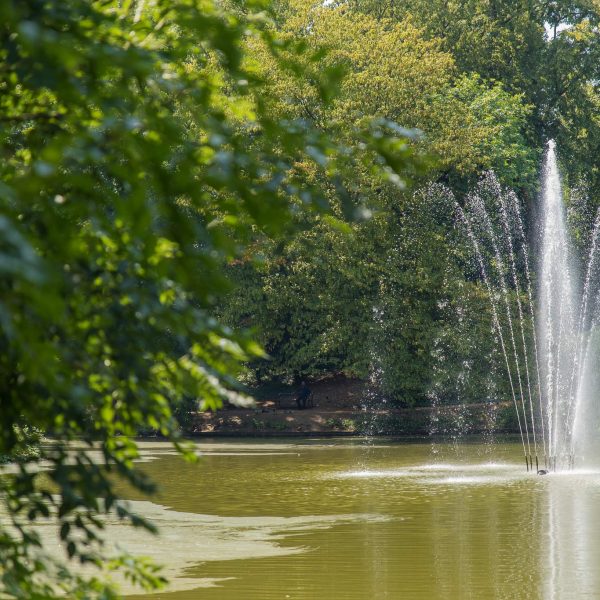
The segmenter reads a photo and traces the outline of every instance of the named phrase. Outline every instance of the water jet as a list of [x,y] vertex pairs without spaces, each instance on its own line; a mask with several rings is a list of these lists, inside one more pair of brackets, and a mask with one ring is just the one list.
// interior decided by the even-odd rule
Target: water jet
[[[519,200],[515,194],[504,189],[492,173],[486,174],[476,189],[467,196],[463,207],[456,202],[457,220],[470,241],[481,278],[490,301],[493,331],[498,340],[517,420],[527,471],[545,474],[550,471],[570,470],[591,460],[600,410],[594,401],[598,377],[592,366],[600,356],[600,337],[597,332],[600,321],[600,261],[597,256],[600,225],[600,209],[589,238],[587,260],[579,261],[570,233],[554,142],[549,142],[543,166],[540,205],[541,219],[537,243],[533,245],[537,255],[534,272],[530,269],[529,246],[525,233]],[[586,269],[579,268],[582,261]],[[540,469],[540,457],[544,468]]]

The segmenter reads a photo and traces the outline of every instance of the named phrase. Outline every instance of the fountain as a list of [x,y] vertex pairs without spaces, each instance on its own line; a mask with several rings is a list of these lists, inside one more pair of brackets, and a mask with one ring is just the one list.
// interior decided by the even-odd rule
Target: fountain
[[600,260],[597,256],[600,210],[590,237],[585,276],[581,284],[579,263],[567,228],[567,219],[554,143],[550,141],[545,159],[541,200],[541,219],[535,293],[519,201],[515,194],[502,188],[493,174],[486,175],[474,191],[468,195],[462,207],[456,203],[458,221],[469,239],[490,301],[494,332],[498,340],[517,418],[527,470],[540,470],[542,462],[546,470],[566,470],[589,463],[597,453],[594,446],[600,415],[594,396],[600,377],[595,366],[599,358],[600,340],[597,329],[600,322]]

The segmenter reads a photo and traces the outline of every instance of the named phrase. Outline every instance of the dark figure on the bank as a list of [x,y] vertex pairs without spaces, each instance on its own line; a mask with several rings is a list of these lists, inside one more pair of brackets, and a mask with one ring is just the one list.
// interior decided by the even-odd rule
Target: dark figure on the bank
[[298,409],[306,409],[308,404],[309,399],[312,393],[309,387],[305,381],[302,381],[301,385],[296,401]]
[[548,474],[548,470],[543,469],[539,469],[537,473],[539,475],[544,475]]

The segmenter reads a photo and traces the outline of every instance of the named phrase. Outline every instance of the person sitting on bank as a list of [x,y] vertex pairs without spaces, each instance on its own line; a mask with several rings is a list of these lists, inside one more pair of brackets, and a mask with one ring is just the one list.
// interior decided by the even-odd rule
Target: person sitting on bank
[[301,385],[296,401],[298,409],[306,409],[307,407],[308,400],[312,392],[306,382],[302,381]]

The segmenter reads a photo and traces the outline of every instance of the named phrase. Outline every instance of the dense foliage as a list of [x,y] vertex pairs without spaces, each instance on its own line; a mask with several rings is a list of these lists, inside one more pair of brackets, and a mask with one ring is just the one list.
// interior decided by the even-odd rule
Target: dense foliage
[[[469,251],[453,232],[453,201],[441,201],[428,185],[432,182],[442,183],[459,203],[485,171],[493,170],[500,183],[519,193],[531,243],[536,242],[535,215],[539,168],[546,140],[556,137],[572,199],[571,219],[583,249],[599,198],[598,179],[598,4],[593,2],[504,1],[340,0],[319,4],[305,0],[281,0],[277,3],[278,27],[287,38],[325,46],[331,50],[321,61],[322,67],[340,63],[349,69],[338,98],[326,108],[321,107],[309,82],[297,88],[264,60],[265,75],[275,88],[287,90],[281,114],[304,114],[317,120],[327,114],[343,131],[368,116],[383,115],[424,131],[418,145],[435,158],[432,169],[408,191],[372,183],[368,174],[357,172],[354,179],[356,193],[369,199],[370,220],[349,224],[349,236],[316,217],[303,217],[305,230],[282,244],[258,237],[256,244],[263,258],[258,266],[244,261],[230,267],[233,277],[243,284],[223,308],[224,319],[233,325],[254,324],[272,360],[252,362],[247,378],[260,383],[274,378],[294,381],[306,375],[317,379],[335,373],[363,378],[376,376],[389,397],[403,403],[429,403],[432,389],[440,391],[447,401],[477,401],[490,395],[490,357],[498,354],[484,291],[469,261]],[[444,357],[444,372],[440,374],[440,356]],[[458,380],[467,392],[457,393]],[[501,388],[491,396],[503,397]]]

